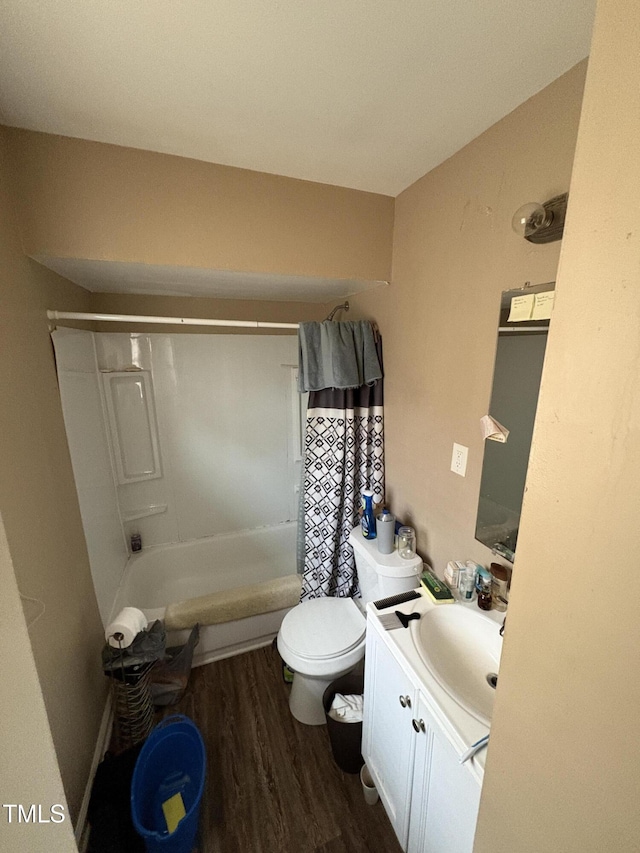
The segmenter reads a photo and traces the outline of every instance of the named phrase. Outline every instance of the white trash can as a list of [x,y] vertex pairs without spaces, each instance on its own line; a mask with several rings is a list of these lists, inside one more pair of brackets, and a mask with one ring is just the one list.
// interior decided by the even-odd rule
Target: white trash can
[[375,805],[379,798],[378,793],[370,773],[365,763],[361,768],[360,775],[365,802],[369,805]]

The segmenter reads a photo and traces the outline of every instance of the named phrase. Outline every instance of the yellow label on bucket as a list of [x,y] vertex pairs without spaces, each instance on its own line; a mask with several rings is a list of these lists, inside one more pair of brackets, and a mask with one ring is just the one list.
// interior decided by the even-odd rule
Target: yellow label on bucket
[[179,823],[186,815],[182,794],[178,792],[166,801],[162,803],[162,807],[169,834],[172,834],[176,829]]

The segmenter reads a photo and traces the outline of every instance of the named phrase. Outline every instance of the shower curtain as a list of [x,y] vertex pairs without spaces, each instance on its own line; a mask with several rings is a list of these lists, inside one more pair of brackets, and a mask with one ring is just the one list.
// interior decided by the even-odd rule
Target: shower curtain
[[[353,389],[326,389],[310,392],[306,421],[303,484],[300,506],[299,549],[299,567],[303,575],[301,601],[324,596],[351,597],[360,595],[352,548],[348,543],[348,534],[358,522],[362,490],[369,488],[377,495],[384,496],[383,384],[381,378],[372,384]],[[382,368],[382,342],[378,336],[375,347]]]

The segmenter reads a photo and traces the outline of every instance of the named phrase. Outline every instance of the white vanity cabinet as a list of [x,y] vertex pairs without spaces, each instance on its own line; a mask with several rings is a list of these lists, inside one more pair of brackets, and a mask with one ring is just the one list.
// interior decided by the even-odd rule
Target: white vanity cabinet
[[382,638],[378,627],[368,624],[366,649],[363,739],[363,756],[403,850],[416,853],[472,853],[481,786],[469,766],[459,764],[459,756],[436,718],[425,686],[392,652]]
[[418,728],[414,758],[414,765],[407,853],[463,853],[472,851],[481,789],[480,784],[467,767],[459,763],[458,755],[442,732],[423,696],[419,695],[415,715]]
[[388,815],[401,845],[406,848],[408,831],[415,735],[412,726],[412,716],[417,694],[414,684],[401,668],[390,651],[379,639],[377,633],[368,630],[366,644],[364,706],[362,753]]

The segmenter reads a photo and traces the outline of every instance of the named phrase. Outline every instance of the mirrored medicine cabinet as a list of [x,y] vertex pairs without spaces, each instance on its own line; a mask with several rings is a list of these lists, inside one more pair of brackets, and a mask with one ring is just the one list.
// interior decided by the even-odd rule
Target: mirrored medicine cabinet
[[489,415],[510,432],[505,443],[487,438],[485,444],[475,538],[496,552],[512,560],[515,555],[525,483],[554,293],[555,281],[503,292],[501,298],[497,345]]

